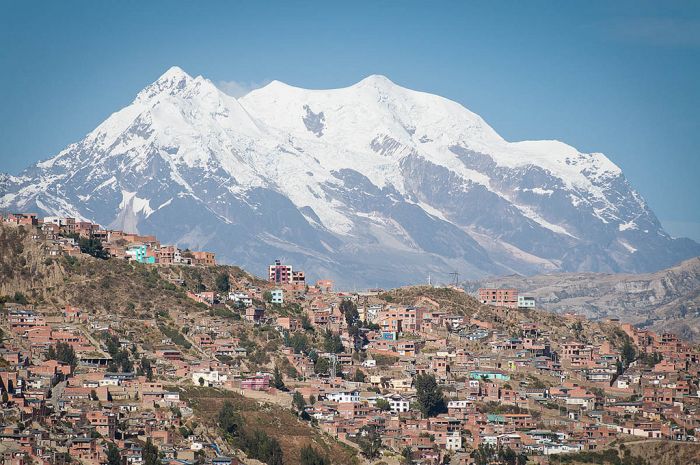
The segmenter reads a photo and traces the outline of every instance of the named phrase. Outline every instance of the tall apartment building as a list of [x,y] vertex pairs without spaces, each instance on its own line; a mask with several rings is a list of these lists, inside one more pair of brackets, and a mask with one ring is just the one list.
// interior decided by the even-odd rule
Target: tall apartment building
[[501,307],[514,308],[518,307],[518,289],[505,289],[485,288],[481,288],[478,290],[479,300],[482,304],[486,304]]
[[193,264],[200,265],[208,266],[212,266],[216,265],[215,254],[211,252],[199,251],[192,252],[193,260]]
[[274,264],[269,266],[269,282],[280,285],[289,284],[305,286],[305,275],[303,271],[294,271],[291,265],[282,264],[280,260],[276,260]]

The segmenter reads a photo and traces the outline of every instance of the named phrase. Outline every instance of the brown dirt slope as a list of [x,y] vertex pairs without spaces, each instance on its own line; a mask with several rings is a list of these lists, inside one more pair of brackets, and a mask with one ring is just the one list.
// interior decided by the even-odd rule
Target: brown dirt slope
[[647,459],[652,465],[700,465],[700,443],[685,443],[660,440],[642,440],[644,441],[629,442],[625,444],[633,456]]
[[571,273],[546,274],[534,276],[511,276],[467,282],[464,288],[469,292],[475,292],[480,287],[514,287],[536,298],[538,305],[545,309],[560,312],[577,312],[592,318],[618,317],[624,321],[659,331],[670,331],[689,339],[700,340],[700,256],[685,261],[673,267],[653,273],[637,274]]
[[321,433],[296,417],[290,410],[271,404],[266,403],[262,404],[232,392],[213,388],[193,387],[179,388],[182,398],[188,401],[197,415],[213,431],[216,427],[216,419],[219,411],[226,400],[230,401],[243,418],[245,423],[245,428],[258,429],[262,430],[270,436],[278,440],[283,451],[285,464],[295,464],[300,463],[300,452],[302,447],[309,444],[330,457],[333,464],[347,465],[360,463],[354,450],[348,446],[344,445]]

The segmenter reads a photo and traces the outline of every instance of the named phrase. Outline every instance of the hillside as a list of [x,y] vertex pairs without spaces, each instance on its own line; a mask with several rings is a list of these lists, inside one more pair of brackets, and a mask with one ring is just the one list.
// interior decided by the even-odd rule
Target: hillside
[[465,286],[468,292],[476,292],[479,287],[489,287],[516,288],[522,293],[536,297],[538,305],[545,309],[558,312],[576,312],[595,319],[615,317],[638,326],[659,331],[670,331],[689,339],[699,340],[700,336],[700,257],[696,257],[671,268],[654,273],[640,274],[562,273],[531,276],[511,276],[467,282]]
[[[81,307],[101,326],[108,325],[119,337],[126,337],[142,350],[152,352],[163,340],[170,339],[188,357],[200,357],[204,354],[194,343],[188,332],[206,317],[218,317],[226,322],[227,331],[245,342],[248,358],[236,362],[242,373],[270,369],[279,360],[280,338],[276,332],[262,332],[243,323],[240,315],[224,308],[210,308],[187,297],[185,291],[199,289],[215,289],[216,276],[227,274],[233,284],[268,285],[234,266],[200,267],[151,267],[118,259],[102,260],[81,254],[75,257],[49,257],[43,241],[34,240],[30,231],[22,227],[0,227],[0,302],[27,301],[45,316],[57,316],[66,305]],[[229,391],[174,386],[194,408],[197,417],[188,426],[216,437],[218,433],[214,419],[224,400],[232,401],[249,428],[263,431],[284,447],[286,465],[298,463],[301,448],[309,443],[333,458],[333,464],[356,464],[355,451],[323,435],[288,409],[264,402],[260,403]],[[83,326],[82,330],[94,341],[100,339],[100,333]]]
[[[461,289],[451,287],[409,286],[376,293],[346,294],[303,285],[295,292],[287,285],[283,304],[270,302],[273,285],[232,266],[145,265],[117,258],[100,259],[81,253],[71,256],[49,256],[51,240],[24,226],[0,226],[0,303],[9,307],[0,321],[4,336],[0,372],[12,370],[32,380],[34,388],[4,400],[11,423],[32,395],[49,400],[59,411],[46,413],[60,418],[69,410],[60,408],[59,398],[82,412],[101,408],[122,418],[118,428],[132,440],[146,441],[150,431],[129,427],[132,423],[144,426],[154,414],[168,426],[161,431],[182,454],[190,453],[190,437],[205,445],[197,457],[208,460],[229,455],[244,459],[243,464],[293,465],[312,449],[329,461],[303,463],[401,463],[398,454],[411,454],[433,465],[475,451],[474,435],[492,436],[503,431],[502,415],[514,414],[525,422],[518,432],[536,438],[546,428],[545,436],[559,448],[589,440],[599,451],[621,435],[609,424],[596,420],[601,408],[618,424],[649,421],[638,411],[632,417],[616,405],[648,394],[661,372],[684,410],[657,402],[665,427],[688,442],[697,413],[689,393],[698,388],[690,373],[696,373],[697,348],[669,338],[651,337],[651,351],[642,354],[635,331],[627,333],[617,323],[562,316],[544,309],[511,309],[484,305]],[[41,425],[53,433],[96,438],[89,424],[71,426],[59,421]],[[663,443],[640,452],[648,457],[668,455],[686,457],[695,451]],[[447,420],[461,425],[453,448],[437,439]],[[43,369],[71,366],[70,376],[40,378]],[[227,295],[229,289],[249,293],[254,304],[240,305]],[[625,381],[637,371],[650,375],[633,385],[613,386],[617,378]],[[219,294],[213,303],[196,302],[192,293],[207,291]],[[583,422],[601,430],[602,436],[580,436]],[[568,402],[570,391],[589,405],[579,410]],[[467,403],[450,413],[445,407],[448,402]],[[580,421],[565,414],[573,408],[582,416]],[[70,341],[76,352],[67,349],[60,338]],[[370,308],[381,308],[380,313],[369,317]],[[581,366],[581,354],[587,354],[586,366]],[[574,454],[570,463],[588,455]],[[607,376],[602,383],[590,374]],[[28,368],[24,361],[24,354],[31,354]],[[65,306],[81,311],[69,315]],[[553,396],[537,398],[544,390]],[[359,310],[369,318],[360,321]]]

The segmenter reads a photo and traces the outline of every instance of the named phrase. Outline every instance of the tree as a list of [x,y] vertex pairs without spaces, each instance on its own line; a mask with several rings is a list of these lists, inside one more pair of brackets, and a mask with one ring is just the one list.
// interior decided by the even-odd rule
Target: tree
[[205,382],[204,378],[203,377],[199,377],[198,381],[199,385],[203,387]]
[[382,446],[381,437],[378,432],[376,426],[372,425],[368,425],[361,428],[357,438],[357,442],[361,450],[363,455],[369,459],[373,459],[377,457]]
[[25,295],[21,292],[17,291],[14,295],[12,301],[19,304],[23,305],[27,305],[29,303],[28,300]]
[[144,465],[160,465],[159,460],[159,452],[157,447],[152,442],[149,436],[142,451],[142,456]]
[[153,379],[153,372],[150,360],[145,356],[144,355],[141,359],[140,366],[141,364],[141,370],[146,377],[148,381],[152,381]]
[[283,376],[281,371],[277,365],[276,364],[273,373],[273,378],[271,382],[272,386],[280,390],[284,390],[287,388],[286,387],[283,380]]
[[292,403],[296,411],[300,414],[303,412],[306,405],[305,399],[301,393],[297,391],[295,391],[292,398]]
[[442,392],[433,375],[425,374],[419,374],[416,378],[416,390],[419,407],[424,417],[431,417],[446,411],[446,406]]
[[333,333],[329,328],[324,334],[324,351],[331,353],[339,353],[343,352],[344,348],[339,334]]
[[122,463],[121,456],[119,450],[114,443],[108,443],[107,460],[107,465],[121,465]]
[[119,366],[122,372],[128,373],[133,372],[133,362],[130,360],[129,351],[125,349],[118,350],[114,356],[113,354],[113,362]]
[[301,316],[301,324],[302,328],[306,331],[310,331],[313,330],[313,326],[308,316],[304,314],[304,315]]
[[327,375],[329,374],[330,366],[328,359],[324,357],[319,357],[321,358],[318,358],[314,366],[314,371],[316,374]]
[[365,382],[366,376],[364,372],[358,368],[355,372],[354,374],[353,381],[356,382],[361,382],[359,383]]
[[329,459],[311,446],[311,445],[307,445],[302,447],[300,455],[300,465],[330,465]]
[[308,351],[309,346],[309,342],[307,337],[304,333],[296,332],[289,338],[288,343],[289,347],[293,349],[295,353],[304,353]]
[[238,435],[240,431],[242,423],[242,419],[230,401],[226,401],[219,412],[218,417],[218,423],[222,430],[232,437],[234,437]]
[[629,338],[626,338],[622,348],[622,356],[623,362],[625,366],[629,366],[629,364],[635,360],[636,355],[636,351],[634,347],[630,342]]
[[348,327],[355,326],[359,325],[359,313],[355,304],[351,301],[346,299],[341,302],[339,308],[341,312],[344,316]]
[[250,432],[244,431],[241,435],[239,443],[248,456],[261,461],[269,465],[283,465],[283,453],[279,443],[276,439],[269,437],[264,431],[256,429]]
[[217,275],[215,284],[217,289],[219,293],[228,293],[230,290],[230,284],[229,273],[223,272]]
[[110,253],[104,250],[101,242],[99,239],[80,237],[78,239],[78,244],[80,248],[81,253],[84,253],[100,259],[110,259]]
[[70,344],[63,342],[59,342],[54,346],[50,346],[47,354],[47,358],[51,360],[56,360],[67,364],[74,368],[77,364],[78,359],[73,348]]
[[9,401],[9,396],[7,392],[8,391],[4,389],[2,392],[2,402],[3,404],[7,404]]
[[413,462],[412,458],[413,452],[412,448],[409,446],[405,446],[401,451],[401,455],[403,458],[404,463],[408,464],[412,464]]
[[378,398],[376,401],[376,407],[380,409],[382,411],[389,411],[390,409],[390,405],[389,401],[383,398]]
[[472,451],[471,456],[474,460],[475,465],[488,465],[495,459],[497,454],[495,446],[489,444],[485,444],[481,443],[478,448]]

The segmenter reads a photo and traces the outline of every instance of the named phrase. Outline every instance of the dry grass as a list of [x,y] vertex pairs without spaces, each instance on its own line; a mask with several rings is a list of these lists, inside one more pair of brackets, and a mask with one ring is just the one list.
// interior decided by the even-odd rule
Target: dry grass
[[202,422],[215,427],[217,414],[225,401],[230,401],[245,420],[245,428],[258,429],[262,430],[270,436],[278,440],[283,450],[285,464],[299,464],[301,447],[311,444],[331,458],[333,464],[354,464],[359,463],[354,450],[320,433],[305,422],[298,419],[296,415],[289,410],[273,404],[260,403],[233,392],[219,389],[198,387],[179,387],[181,397],[188,402]]

